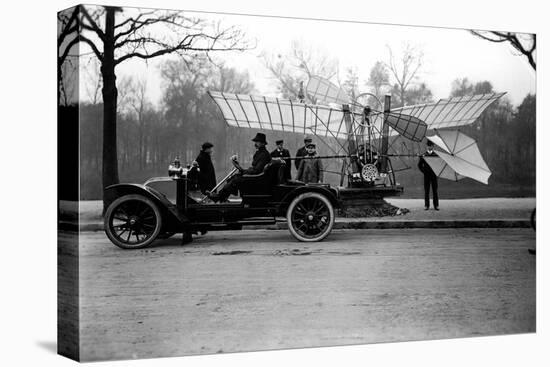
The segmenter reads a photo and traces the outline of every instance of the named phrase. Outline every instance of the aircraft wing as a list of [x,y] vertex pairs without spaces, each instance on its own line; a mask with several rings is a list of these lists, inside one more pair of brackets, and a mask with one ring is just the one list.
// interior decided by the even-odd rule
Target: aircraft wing
[[228,125],[238,127],[254,128],[255,129],[285,131],[303,134],[313,134],[317,136],[347,139],[348,133],[344,117],[344,113],[342,109],[325,106],[302,103],[288,99],[275,98],[209,91],[208,93],[217,105]]
[[408,106],[392,109],[391,112],[413,116],[427,124],[428,129],[437,129],[457,127],[472,124],[480,116],[483,111],[495,101],[506,93],[491,93],[489,94],[482,94],[465,96],[439,100],[438,102],[418,105]]
[[314,98],[317,102],[317,103],[321,102],[341,104],[347,104],[351,103],[350,98],[346,92],[342,89],[338,87],[331,82],[327,79],[320,77],[316,76],[312,76],[308,81],[306,88],[307,93],[310,98]]

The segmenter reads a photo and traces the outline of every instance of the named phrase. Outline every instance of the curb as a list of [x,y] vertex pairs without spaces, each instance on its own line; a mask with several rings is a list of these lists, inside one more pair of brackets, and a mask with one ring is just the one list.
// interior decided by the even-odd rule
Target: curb
[[[454,228],[531,228],[531,224],[529,220],[519,219],[486,219],[484,220],[371,220],[337,221],[334,225],[334,229],[404,229],[427,228],[437,229]],[[75,222],[61,221],[58,224],[58,230],[74,231],[79,230],[82,232],[91,231],[103,231],[103,222],[88,222],[79,224]],[[247,229],[257,229],[286,230],[288,227],[286,222],[280,222],[276,224],[267,226],[252,225],[244,227]]]

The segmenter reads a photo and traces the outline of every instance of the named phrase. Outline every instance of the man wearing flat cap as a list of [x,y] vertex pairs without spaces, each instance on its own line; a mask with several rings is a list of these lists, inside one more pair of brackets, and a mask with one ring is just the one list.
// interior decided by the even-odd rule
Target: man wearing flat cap
[[282,159],[285,163],[284,173],[284,177],[287,181],[291,179],[291,163],[290,159],[284,159],[286,158],[290,158],[290,154],[288,150],[284,148],[284,142],[282,139],[276,141],[276,149],[271,152],[271,157],[274,158],[278,158]]
[[256,149],[252,162],[252,166],[246,169],[242,168],[239,163],[236,155],[231,156],[231,160],[233,164],[240,172],[231,178],[218,193],[208,193],[208,197],[215,202],[221,201],[222,202],[226,201],[230,194],[237,194],[239,188],[247,179],[247,177],[242,175],[254,175],[262,173],[266,165],[271,162],[271,157],[266,148],[267,143],[265,134],[261,133],[257,133],[255,137],[252,140]]
[[312,143],[308,143],[306,146],[307,153],[301,161],[298,170],[296,178],[299,182],[300,181],[307,183],[322,183],[323,179],[323,167],[322,160],[317,156],[316,149],[316,145]]
[[304,146],[299,149],[298,150],[296,154],[295,166],[298,171],[300,165],[301,159],[297,159],[300,157],[303,157],[307,155],[307,150],[306,148],[308,144],[312,143],[312,139],[311,137],[306,135],[304,138]]
[[204,194],[216,186],[216,179],[215,170],[212,161],[211,157],[213,150],[213,144],[209,142],[204,142],[201,147],[201,150],[195,161],[193,164],[197,163],[198,167],[198,186],[201,192]]

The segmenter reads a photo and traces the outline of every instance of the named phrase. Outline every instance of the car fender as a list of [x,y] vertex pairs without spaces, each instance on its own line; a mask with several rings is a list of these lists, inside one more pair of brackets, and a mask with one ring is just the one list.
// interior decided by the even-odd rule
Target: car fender
[[106,205],[110,205],[113,201],[120,197],[131,194],[137,194],[142,195],[152,200],[158,207],[162,214],[165,221],[167,221],[167,225],[177,223],[183,223],[188,222],[188,218],[179,211],[177,210],[176,206],[172,203],[161,193],[151,187],[139,184],[122,183],[109,186],[105,189],[104,194]]
[[324,186],[306,185],[304,186],[300,186],[286,194],[283,198],[279,206],[279,211],[282,213],[286,212],[286,210],[294,198],[303,193],[310,192],[317,192],[324,195],[328,198],[335,208],[340,208],[340,202],[338,199],[338,193],[336,189],[331,188]]

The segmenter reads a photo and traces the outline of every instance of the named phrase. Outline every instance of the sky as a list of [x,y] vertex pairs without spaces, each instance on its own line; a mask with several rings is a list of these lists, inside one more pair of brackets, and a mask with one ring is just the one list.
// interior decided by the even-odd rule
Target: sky
[[[192,15],[221,21],[223,25],[240,27],[256,47],[252,50],[241,52],[218,53],[217,57],[236,69],[249,72],[256,88],[256,95],[277,96],[276,82],[264,65],[260,55],[265,52],[284,55],[289,52],[292,41],[298,41],[338,60],[341,78],[345,77],[345,69],[352,67],[356,69],[360,79],[360,92],[370,92],[364,83],[375,61],[388,61],[388,45],[397,55],[406,42],[423,50],[424,60],[418,80],[427,84],[436,99],[449,97],[452,80],[465,77],[473,82],[489,80],[496,91],[507,92],[507,97],[513,105],[518,105],[528,93],[536,93],[535,73],[524,56],[520,56],[507,43],[492,43],[473,36],[467,30],[427,27],[418,27],[350,22],[342,22],[236,15],[221,15],[200,13]],[[167,57],[163,57],[146,62],[134,58],[117,66],[118,77],[126,75],[141,75],[147,79],[148,95],[151,101],[156,104],[160,101],[162,94],[159,66]]]

